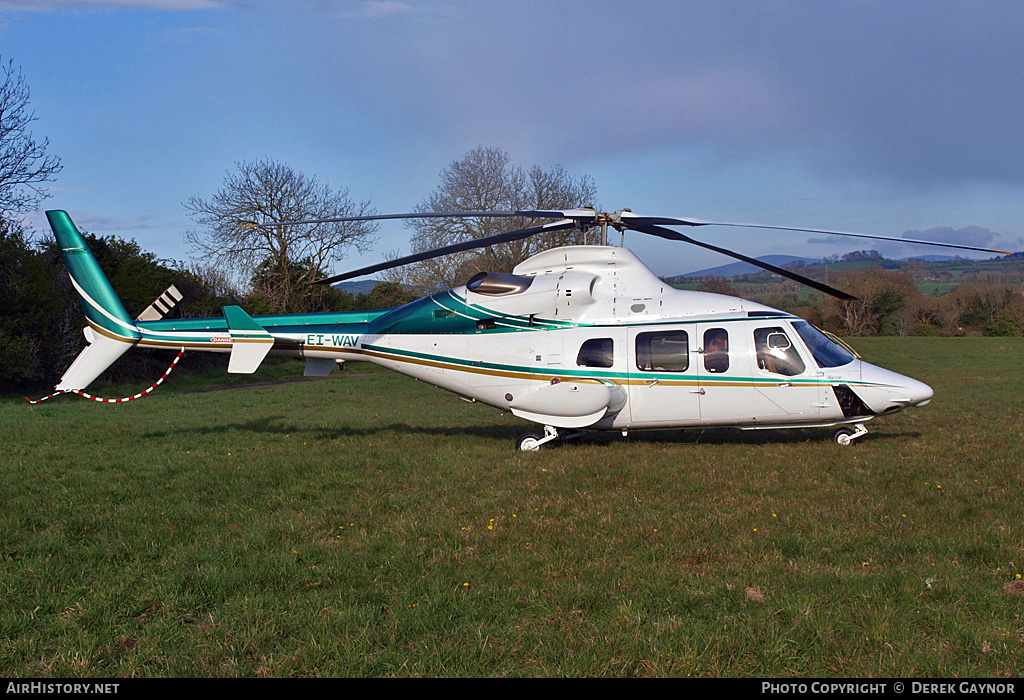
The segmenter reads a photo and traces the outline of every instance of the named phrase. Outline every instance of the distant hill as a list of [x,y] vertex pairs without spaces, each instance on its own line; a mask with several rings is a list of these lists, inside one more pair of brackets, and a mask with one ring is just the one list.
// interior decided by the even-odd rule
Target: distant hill
[[[679,279],[695,277],[731,277],[762,272],[762,269],[745,262],[736,262],[720,266],[686,273],[672,279]],[[789,255],[769,255],[756,258],[758,260],[778,267],[782,267],[795,261],[800,261],[807,265],[822,264],[822,259],[807,258]]]
[[363,280],[359,281],[351,281],[343,282],[332,286],[336,289],[347,292],[354,295],[361,294],[369,294],[372,290],[379,282],[379,280]]
[[[960,261],[966,259],[962,256],[934,254],[930,255],[921,255],[909,257],[899,258],[898,261],[903,262],[945,262]],[[973,258],[970,260],[979,260]]]

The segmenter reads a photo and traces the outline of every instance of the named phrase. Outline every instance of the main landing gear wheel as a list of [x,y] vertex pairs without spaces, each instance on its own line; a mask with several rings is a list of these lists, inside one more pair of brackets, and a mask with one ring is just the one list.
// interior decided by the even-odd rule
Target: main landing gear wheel
[[840,445],[845,446],[853,445],[855,440],[867,434],[867,429],[861,424],[856,424],[853,429],[845,427],[837,430],[834,436],[835,442]]
[[540,450],[542,446],[541,441],[543,436],[540,432],[530,431],[522,434],[516,439],[515,449],[518,451],[536,451]]
[[529,431],[522,434],[516,440],[516,450],[523,451],[536,451],[545,445],[554,441],[564,439],[557,429],[551,426],[545,426],[543,434],[536,431]]

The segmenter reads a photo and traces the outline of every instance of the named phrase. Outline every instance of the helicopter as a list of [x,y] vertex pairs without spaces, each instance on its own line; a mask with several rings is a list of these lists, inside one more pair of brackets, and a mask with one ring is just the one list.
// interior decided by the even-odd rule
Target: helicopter
[[553,231],[601,229],[601,245],[574,245],[546,250],[518,264],[511,272],[480,272],[459,287],[436,292],[398,308],[370,311],[250,316],[239,306],[224,306],[220,318],[164,318],[181,295],[172,287],[135,319],[127,312],[66,211],[46,211],[88,323],[84,330],[88,344],[65,372],[52,395],[81,391],[131,347],[229,353],[228,373],[253,373],[270,353],[306,360],[305,377],[324,377],[347,361],[368,361],[448,390],[468,401],[488,405],[539,425],[516,438],[516,450],[533,451],[593,432],[729,427],[741,429],[834,428],[834,442],[849,446],[868,433],[865,424],[875,417],[929,404],[934,392],[927,384],[868,363],[841,340],[795,315],[738,297],[676,289],[655,275],[627,247],[607,245],[608,228],[636,231],[717,251],[847,301],[856,297],[805,276],[691,237],[669,227],[735,226],[829,234],[1003,253],[985,248],[851,232],[633,214],[629,209],[606,213],[587,207],[564,210],[433,212],[277,222],[262,225],[434,217],[526,217],[550,222],[417,253],[320,280],[325,285],[436,257]]

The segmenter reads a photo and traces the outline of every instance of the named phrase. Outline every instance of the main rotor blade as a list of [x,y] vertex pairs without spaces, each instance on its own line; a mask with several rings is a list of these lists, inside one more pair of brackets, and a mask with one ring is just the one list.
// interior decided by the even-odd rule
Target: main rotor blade
[[429,218],[511,218],[515,217],[532,218],[579,219],[578,220],[596,219],[597,213],[591,209],[574,209],[570,210],[529,210],[507,211],[468,211],[446,212],[418,212],[398,214],[384,214],[347,217],[282,221],[276,221],[257,225],[264,228],[275,226],[380,220]]
[[630,212],[623,212],[621,216],[623,223],[630,227],[652,225],[682,225],[694,227],[703,226],[728,226],[825,234],[909,243],[1001,254],[1006,255],[1011,253],[1005,251],[958,244],[922,240],[843,231],[773,225],[748,223],[709,221],[690,218],[656,217],[650,217],[634,215]]
[[397,267],[457,252],[486,247],[491,245],[523,239],[533,235],[573,228],[577,227],[577,222],[570,219],[565,219],[544,225],[511,231],[486,237],[474,239],[380,263],[317,281],[318,284],[330,284]]
[[690,243],[726,255],[780,275],[842,300],[857,300],[857,297],[802,275],[796,273],[718,246],[702,242],[675,231],[658,226],[652,225],[641,226],[630,223],[629,227],[640,232],[668,239]]

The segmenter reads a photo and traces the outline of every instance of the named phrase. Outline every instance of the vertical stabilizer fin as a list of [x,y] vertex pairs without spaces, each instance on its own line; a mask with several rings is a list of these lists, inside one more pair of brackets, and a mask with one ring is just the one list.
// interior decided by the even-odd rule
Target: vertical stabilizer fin
[[261,326],[240,307],[236,306],[224,306],[222,311],[228,326],[232,340],[232,348],[229,360],[228,372],[250,374],[255,372],[274,345],[274,337]]
[[48,211],[46,214],[60,249],[83,311],[90,325],[101,332],[133,343],[142,336],[115,292],[68,214],[63,211]]
[[119,357],[137,342],[141,335],[80,233],[65,211],[47,211],[46,215],[56,239],[73,285],[88,323],[85,332],[89,345],[82,351],[62,377],[56,389],[60,391],[80,390],[85,388]]

